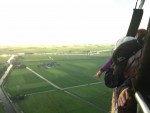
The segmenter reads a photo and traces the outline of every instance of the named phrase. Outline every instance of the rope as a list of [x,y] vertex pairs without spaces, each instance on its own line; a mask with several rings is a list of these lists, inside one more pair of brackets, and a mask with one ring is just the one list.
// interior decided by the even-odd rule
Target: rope
[[137,0],[135,5],[135,9],[136,9],[138,1],[139,0]]

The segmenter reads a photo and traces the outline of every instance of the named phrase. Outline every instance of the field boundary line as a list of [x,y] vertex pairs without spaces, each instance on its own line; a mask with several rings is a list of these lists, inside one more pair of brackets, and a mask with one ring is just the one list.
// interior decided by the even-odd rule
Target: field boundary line
[[96,105],[97,104],[95,104],[84,98],[78,95],[68,91],[65,90],[63,91],[70,95],[80,100],[85,103],[98,109],[104,112],[105,113],[107,113],[107,111],[101,107]]
[[33,93],[29,93],[25,94],[30,96],[31,95],[32,95],[44,93],[47,93],[57,91],[57,89],[53,89],[55,90],[50,90],[37,92]]
[[[104,109],[100,107],[89,101],[82,97],[81,97],[78,95],[66,90],[65,89],[58,86],[48,80],[40,75],[40,74],[37,73],[30,68],[28,67],[25,68],[27,69],[35,74],[42,79],[56,88],[63,91],[73,97],[75,97],[75,98],[80,100],[85,103],[98,109],[103,111],[103,112],[107,113],[108,112]],[[92,84],[93,84],[93,83],[92,82]],[[83,85],[82,84],[82,86],[83,86]]]
[[35,74],[43,80],[50,84],[56,88],[62,90],[62,88],[56,85],[42,76],[31,69],[32,68],[26,67],[26,69],[27,69]]
[[62,88],[63,90],[75,88],[88,86],[96,84],[100,84],[105,82],[96,82],[94,83],[85,84],[73,86],[64,88]]
[[[92,86],[90,85],[105,83],[103,82],[94,82],[96,83],[85,84],[73,86],[64,88],[62,88],[62,90],[66,90],[80,87]],[[40,93],[43,93],[57,91],[57,89],[56,89],[52,90],[49,90],[43,91],[32,93],[28,93],[25,95],[32,95]]]

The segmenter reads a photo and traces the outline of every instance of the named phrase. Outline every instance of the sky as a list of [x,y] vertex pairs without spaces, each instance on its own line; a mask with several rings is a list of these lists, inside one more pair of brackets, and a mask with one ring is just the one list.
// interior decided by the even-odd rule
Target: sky
[[[0,46],[7,45],[55,45],[60,44],[58,45],[75,44],[99,44],[114,43],[120,38],[126,35],[133,11],[135,4],[137,0],[1,0],[0,3]],[[150,5],[150,0],[144,0],[146,1],[143,8],[144,12],[140,28],[146,28],[148,21],[149,17],[148,10],[148,5]]]

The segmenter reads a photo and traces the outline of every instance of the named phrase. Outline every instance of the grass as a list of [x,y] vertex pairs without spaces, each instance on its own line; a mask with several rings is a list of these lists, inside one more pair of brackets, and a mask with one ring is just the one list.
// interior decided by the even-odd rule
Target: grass
[[84,60],[82,55],[81,58],[72,59],[69,55],[70,59],[58,60],[55,61],[59,64],[61,64],[60,65],[53,68],[45,69],[47,68],[38,68],[37,65],[31,64],[26,65],[28,66],[35,71],[50,81],[59,86],[64,88],[66,87],[70,87],[75,85],[79,85],[89,83],[98,82],[101,80],[96,79],[93,77],[99,68],[99,65],[104,63],[108,58],[106,57],[94,56],[87,56],[89,57],[83,56],[85,57]]
[[2,102],[0,102],[0,113],[6,113],[4,110]]
[[41,91],[56,89],[54,87],[37,77],[37,76],[26,69],[16,69],[12,71],[11,75],[9,75],[9,77],[7,79],[8,83],[7,81],[5,85],[5,90],[11,94],[9,95],[17,95],[18,93],[20,94],[33,93]]
[[[12,96],[19,94],[32,94],[27,96],[24,100],[17,101],[18,104],[25,113],[92,113],[90,112],[97,113],[104,113],[103,109],[104,111],[109,111],[111,99],[111,90],[107,88],[104,84],[91,85],[83,87],[68,89],[68,91],[92,103],[102,109],[101,110],[89,105],[86,103],[64,92],[65,91],[58,90],[28,70],[26,69],[14,69],[8,77],[5,86],[5,90]],[[26,65],[45,78],[60,87],[65,88],[78,85],[86,84],[90,84],[90,83],[103,81],[103,77],[97,79],[93,77],[96,73],[101,65],[105,63],[108,58],[110,53],[107,53],[105,57],[102,53],[102,55],[93,55],[89,56],[77,55],[71,56],[73,55],[50,55],[59,65],[51,68],[37,67],[38,64],[41,64],[51,62],[49,59],[49,55],[38,55],[34,56],[30,55],[24,57],[21,62]]]
[[37,94],[29,96],[23,101],[19,101],[18,103],[21,107],[25,113],[92,113],[90,112],[97,113],[104,113],[99,110],[94,108],[79,100],[67,94],[62,91],[58,91],[56,92],[50,92],[41,94]]
[[80,96],[81,97],[86,99],[87,100],[88,100],[101,108],[107,110],[110,108],[111,102],[111,94],[112,90],[107,88],[104,84],[105,83],[101,83],[101,84],[90,85],[86,87],[82,87],[70,89],[69,90],[74,93]]
[[8,60],[10,56],[0,56],[0,65],[2,62],[2,64]]
[[0,53],[3,54],[9,54],[24,53],[41,53],[54,52],[58,53],[62,52],[60,53],[67,52],[76,52],[91,51],[101,50],[110,49],[111,47],[111,49],[115,46],[113,45],[99,45],[88,44],[84,45],[73,45],[63,46],[65,45],[59,46],[55,45],[47,46],[22,46],[23,47],[19,46],[20,47],[16,46],[17,47],[13,46],[10,47],[6,46],[0,46]]

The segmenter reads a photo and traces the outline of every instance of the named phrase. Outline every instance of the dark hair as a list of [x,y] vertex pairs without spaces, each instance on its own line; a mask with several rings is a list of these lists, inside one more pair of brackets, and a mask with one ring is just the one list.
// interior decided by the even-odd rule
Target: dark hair
[[142,54],[144,55],[142,55],[139,67],[137,71],[137,75],[135,80],[134,83],[134,88],[139,91],[146,94],[146,93],[150,95],[149,83],[150,79],[149,72],[150,74],[149,64],[150,66],[150,48],[149,50],[150,46],[150,33],[148,33],[148,36],[147,34],[145,44],[143,48],[143,52]]
[[144,44],[144,39],[147,31],[144,29],[139,29],[137,32],[137,39],[139,43],[143,46]]
[[114,69],[114,74],[118,75],[119,73],[124,72],[126,66],[129,58],[133,55],[137,53],[137,51],[138,51],[142,48],[141,43],[140,45],[136,39],[133,39],[133,40],[125,42],[118,47],[117,48],[114,52],[112,58],[113,61],[116,69]]

